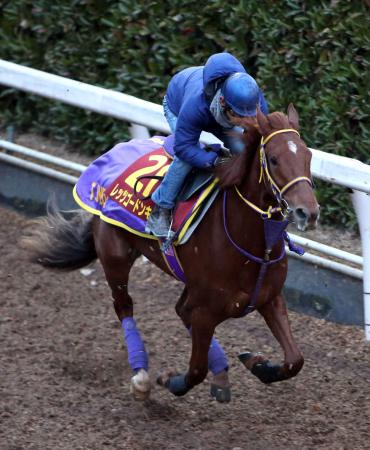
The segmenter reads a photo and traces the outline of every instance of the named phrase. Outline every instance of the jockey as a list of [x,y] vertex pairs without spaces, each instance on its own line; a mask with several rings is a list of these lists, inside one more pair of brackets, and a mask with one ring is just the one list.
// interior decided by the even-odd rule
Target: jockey
[[163,101],[164,113],[172,132],[175,136],[174,150],[175,156],[161,184],[152,195],[152,199],[155,205],[147,223],[146,230],[158,237],[167,237],[170,231],[171,219],[171,210],[175,205],[176,199],[186,177],[193,168],[210,169],[217,163],[219,155],[214,151],[208,151],[200,146],[199,139],[202,131],[207,131],[217,136],[232,153],[239,153],[244,149],[241,141],[235,134],[230,136],[230,131],[242,131],[241,127],[246,128],[255,122],[257,103],[266,115],[268,111],[268,107],[262,92],[255,81],[246,71],[242,64],[230,53],[225,52],[212,55],[204,66],[190,67],[179,72],[171,79]]

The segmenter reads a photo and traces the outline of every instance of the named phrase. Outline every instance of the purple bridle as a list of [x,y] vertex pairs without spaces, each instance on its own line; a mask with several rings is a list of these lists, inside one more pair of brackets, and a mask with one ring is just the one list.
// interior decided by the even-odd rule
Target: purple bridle
[[[267,211],[264,211],[245,198],[235,186],[237,192],[244,202],[254,210],[260,213],[263,220],[265,241],[266,246],[263,258],[253,255],[249,252],[238,245],[231,236],[227,226],[227,191],[225,190],[223,197],[223,220],[225,232],[229,240],[236,250],[249,260],[261,265],[255,287],[250,302],[243,311],[241,315],[246,315],[254,310],[257,302],[259,293],[266,273],[269,266],[282,260],[286,256],[284,241],[287,241],[290,250],[302,255],[304,254],[304,250],[293,243],[285,230],[290,221],[285,218],[282,207],[274,207],[270,206]],[[291,129],[283,129],[270,134],[266,138],[262,138],[260,148],[260,158],[261,170],[260,183],[265,174],[270,184],[274,197],[280,206],[284,200],[286,210],[289,210],[289,206],[283,198],[283,194],[294,185],[302,181],[306,181],[312,186],[311,178],[305,177],[297,177],[286,184],[283,188],[279,188],[271,176],[269,172],[264,148],[267,142],[275,135],[286,132],[294,132],[299,135],[298,131]],[[278,258],[270,259],[273,246],[280,240],[282,249]],[[271,219],[271,214],[277,212],[282,212],[284,219],[279,221]]]

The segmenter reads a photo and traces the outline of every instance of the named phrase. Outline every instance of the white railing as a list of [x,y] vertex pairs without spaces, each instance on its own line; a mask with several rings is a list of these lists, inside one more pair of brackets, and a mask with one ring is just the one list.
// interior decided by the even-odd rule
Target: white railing
[[[9,86],[42,96],[123,120],[132,123],[130,128],[132,137],[149,137],[148,128],[168,134],[170,130],[162,112],[161,106],[121,93],[90,85],[5,61],[0,59],[0,83]],[[363,258],[358,257],[325,245],[294,236],[291,237],[307,247],[353,263],[363,264],[363,271],[313,255],[307,255],[306,259],[316,264],[323,265],[359,278],[363,277],[364,289],[364,302],[365,334],[368,341],[370,338],[370,167],[356,160],[336,155],[329,154],[315,149],[310,149],[313,155],[311,168],[313,176],[328,182],[340,185],[354,190],[352,197],[359,224],[362,240]],[[208,133],[202,133],[201,140],[207,143],[218,141]],[[15,164],[23,164],[15,161],[16,157],[5,154],[0,154],[1,158]],[[29,170],[38,170],[35,164],[27,162]],[[14,152],[23,152],[12,143],[12,148],[7,147]],[[76,178],[65,174],[65,181],[71,182]],[[78,172],[85,166],[71,163]],[[54,169],[44,168],[51,177]],[[69,164],[62,159],[60,166]],[[2,146],[6,147],[6,143],[2,140]],[[26,153],[35,151],[27,149]],[[46,160],[49,156],[39,158]],[[38,157],[34,152],[33,157]]]

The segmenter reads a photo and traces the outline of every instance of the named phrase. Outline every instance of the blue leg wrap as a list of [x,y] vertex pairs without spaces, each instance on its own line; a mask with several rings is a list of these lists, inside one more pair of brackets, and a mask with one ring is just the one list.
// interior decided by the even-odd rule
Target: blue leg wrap
[[[208,353],[208,367],[212,374],[216,375],[224,370],[227,371],[229,367],[227,358],[223,349],[218,342],[216,338],[212,337],[210,347]],[[191,327],[189,330],[191,336]]]
[[172,393],[177,396],[182,396],[186,394],[190,389],[188,386],[186,379],[186,375],[182,374],[181,375],[173,376],[165,383],[165,387]]
[[143,369],[148,370],[148,356],[146,352],[145,347],[138,330],[137,329],[135,320],[131,317],[127,317],[122,320],[122,325],[123,331],[128,353],[128,360],[131,367],[133,371],[137,371]]
[[224,370],[228,371],[228,363],[227,358],[223,349],[218,342],[213,336],[212,338],[210,346],[208,353],[208,367],[211,372],[215,375],[219,373]]

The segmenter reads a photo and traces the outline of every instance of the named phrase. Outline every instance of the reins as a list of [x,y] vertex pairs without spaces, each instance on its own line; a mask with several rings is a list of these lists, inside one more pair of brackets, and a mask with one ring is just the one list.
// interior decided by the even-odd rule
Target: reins
[[[294,129],[281,129],[270,134],[265,138],[261,138],[259,159],[261,168],[259,183],[268,181],[275,199],[280,206],[276,206],[270,205],[267,210],[263,210],[253,203],[248,200],[240,191],[236,185],[234,187],[239,197],[252,209],[261,215],[263,221],[266,247],[263,259],[253,255],[238,245],[232,238],[227,226],[227,191],[225,190],[223,198],[223,219],[225,232],[229,240],[236,249],[244,256],[248,259],[261,265],[255,287],[249,305],[246,306],[242,314],[245,315],[253,311],[256,305],[259,293],[261,287],[268,267],[273,264],[278,262],[284,258],[285,252],[284,239],[288,244],[290,249],[300,254],[304,253],[303,249],[298,247],[293,244],[285,230],[289,222],[286,218],[289,208],[288,203],[284,200],[283,195],[294,185],[302,181],[307,181],[312,188],[312,182],[310,178],[303,176],[295,178],[280,188],[269,173],[265,150],[265,146],[275,135],[289,132],[293,132],[299,135],[298,131]],[[278,257],[271,260],[270,256],[273,247],[280,238],[282,241],[282,249]],[[271,219],[272,214],[279,212],[283,215],[283,220],[278,221]]]

